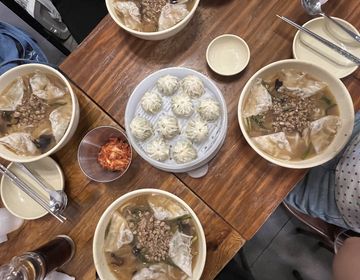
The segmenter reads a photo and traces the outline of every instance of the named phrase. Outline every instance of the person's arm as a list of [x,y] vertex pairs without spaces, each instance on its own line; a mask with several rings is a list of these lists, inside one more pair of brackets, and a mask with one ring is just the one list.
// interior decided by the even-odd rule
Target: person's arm
[[356,237],[352,237],[347,239],[346,239],[343,245],[335,256],[333,262],[333,280],[360,280],[360,238]]

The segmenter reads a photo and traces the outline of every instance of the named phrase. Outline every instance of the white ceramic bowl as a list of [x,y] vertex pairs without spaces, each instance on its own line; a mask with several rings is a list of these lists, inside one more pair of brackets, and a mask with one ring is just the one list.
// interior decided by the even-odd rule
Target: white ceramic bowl
[[70,122],[66,131],[64,135],[58,143],[51,149],[45,153],[37,156],[20,156],[12,152],[8,149],[1,145],[0,146],[0,157],[1,157],[9,161],[20,162],[32,162],[48,156],[54,153],[59,150],[70,140],[74,133],[77,127],[79,121],[80,111],[77,97],[68,81],[60,72],[49,66],[41,64],[26,64],[17,66],[9,70],[0,76],[0,93],[13,81],[18,77],[33,73],[37,70],[46,73],[53,75],[57,77],[65,84],[68,89],[71,96],[72,104],[72,114]]
[[166,39],[173,36],[179,32],[184,29],[184,28],[189,22],[193,16],[199,4],[200,0],[196,0],[192,9],[186,17],[175,25],[168,29],[162,31],[152,32],[142,32],[131,29],[124,24],[118,16],[112,4],[114,0],[105,0],[108,12],[114,21],[122,28],[131,34],[139,38],[147,40],[161,40]]
[[201,276],[205,265],[206,257],[206,241],[204,232],[201,224],[198,218],[192,209],[180,198],[168,192],[156,189],[140,189],[128,193],[120,197],[111,204],[105,211],[98,222],[95,232],[93,242],[93,256],[96,270],[101,280],[116,280],[116,279],[109,268],[106,263],[104,251],[103,249],[104,245],[105,232],[113,212],[130,199],[140,195],[153,194],[162,195],[177,202],[189,212],[194,222],[199,239],[198,246],[198,252],[199,252],[193,271],[193,280],[198,280]]
[[[314,64],[304,61],[292,59],[274,62],[264,67],[257,71],[249,80],[244,87],[241,93],[238,105],[238,119],[242,133],[249,144],[260,156],[271,162],[280,166],[297,169],[314,167],[322,164],[334,158],[344,147],[350,138],[354,124],[354,106],[350,95],[346,87],[340,80],[324,69]],[[260,77],[266,77],[283,69],[292,69],[290,68],[305,72],[326,83],[327,83],[338,104],[342,125],[339,127],[338,132],[329,146],[320,154],[305,160],[293,161],[278,159],[266,153],[255,145],[246,131],[244,120],[242,114],[242,109],[245,101],[250,92],[250,90],[256,79]]]
[[243,39],[238,36],[231,34],[225,34],[215,38],[209,45],[206,52],[206,56],[207,62],[210,68],[215,72],[221,75],[225,76],[229,76],[234,75],[239,73],[248,65],[250,58],[250,50],[247,44]]
[[[49,213],[30,197],[16,186],[8,177],[2,176],[0,186],[0,190],[1,198],[6,208],[14,215],[22,219],[31,220],[40,218]],[[50,157],[45,157],[35,162],[27,163],[26,165],[29,169],[37,172],[46,182],[57,190],[64,190],[64,175],[59,165]],[[9,170],[13,172],[23,181],[31,187],[45,199],[49,201],[49,196],[34,180],[30,178],[18,167],[13,162],[8,165]]]

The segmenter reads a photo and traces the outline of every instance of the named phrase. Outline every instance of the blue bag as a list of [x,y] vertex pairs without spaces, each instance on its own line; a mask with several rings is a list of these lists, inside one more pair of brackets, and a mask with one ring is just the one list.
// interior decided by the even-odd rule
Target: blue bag
[[11,61],[18,59],[22,59],[31,60],[35,62],[40,62],[47,63],[48,61],[47,57],[41,49],[37,44],[31,37],[21,30],[13,26],[6,23],[0,21],[0,75],[9,69],[19,64],[16,63],[11,63]]

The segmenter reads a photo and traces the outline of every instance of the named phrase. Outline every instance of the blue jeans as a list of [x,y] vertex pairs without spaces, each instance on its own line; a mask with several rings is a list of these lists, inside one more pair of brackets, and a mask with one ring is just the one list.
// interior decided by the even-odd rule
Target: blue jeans
[[[291,193],[285,198],[285,202],[301,212],[321,219],[329,223],[348,229],[349,227],[345,222],[337,206],[335,199],[335,170],[338,162],[342,155],[342,151],[336,158],[320,166],[312,168],[305,176],[295,187]],[[357,112],[355,119],[355,125],[351,139],[356,135],[360,133],[360,112]]]

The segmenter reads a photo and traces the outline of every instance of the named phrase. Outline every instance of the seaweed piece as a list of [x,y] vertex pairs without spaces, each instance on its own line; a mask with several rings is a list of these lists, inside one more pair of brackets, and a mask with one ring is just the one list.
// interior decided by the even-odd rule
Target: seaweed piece
[[322,96],[320,99],[324,101],[328,106],[329,104],[329,106],[333,104],[332,101],[332,100],[325,96]]
[[251,116],[250,118],[255,124],[261,128],[266,129],[266,127],[264,125],[264,116],[262,115],[257,115],[255,116]]
[[275,81],[275,90],[278,91],[281,86],[282,88],[283,82],[281,80],[277,79]]
[[43,151],[48,147],[53,137],[52,135],[43,134],[45,135],[41,135],[38,139],[36,139],[33,141],[37,148]]

